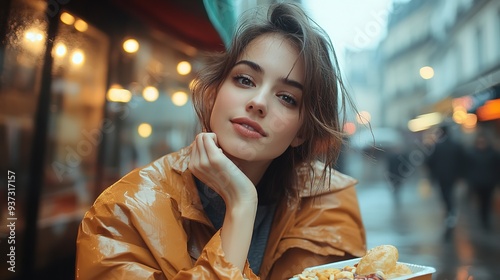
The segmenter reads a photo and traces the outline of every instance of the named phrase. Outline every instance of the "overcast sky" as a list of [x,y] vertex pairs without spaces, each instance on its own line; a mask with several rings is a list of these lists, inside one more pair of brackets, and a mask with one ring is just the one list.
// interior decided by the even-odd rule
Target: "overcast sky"
[[343,53],[346,48],[357,49],[373,48],[385,35],[387,17],[391,10],[393,0],[304,0],[303,5],[316,22],[327,31],[333,43],[340,61],[341,69],[343,62]]

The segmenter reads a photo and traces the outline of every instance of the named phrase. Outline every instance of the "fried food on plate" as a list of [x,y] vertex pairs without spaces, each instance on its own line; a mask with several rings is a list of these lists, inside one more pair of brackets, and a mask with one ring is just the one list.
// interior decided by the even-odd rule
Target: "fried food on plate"
[[356,271],[359,274],[366,275],[378,272],[376,271],[381,271],[385,273],[393,268],[396,264],[399,256],[398,251],[396,247],[391,245],[380,245],[369,250],[361,259],[358,264]]
[[399,277],[404,275],[408,275],[412,273],[411,269],[405,264],[397,262],[399,255],[397,248],[391,245],[381,245],[371,249],[353,266],[346,266],[342,268],[307,269],[300,274],[295,276],[302,280],[338,280],[343,279],[364,280],[368,279],[373,280],[384,280]]

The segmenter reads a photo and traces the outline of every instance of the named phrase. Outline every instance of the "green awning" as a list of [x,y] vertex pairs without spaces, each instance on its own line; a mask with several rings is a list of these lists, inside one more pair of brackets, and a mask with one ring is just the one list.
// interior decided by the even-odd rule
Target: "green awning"
[[236,18],[234,5],[234,1],[228,0],[202,0],[210,20],[222,39],[227,49],[232,38],[233,30],[236,24]]

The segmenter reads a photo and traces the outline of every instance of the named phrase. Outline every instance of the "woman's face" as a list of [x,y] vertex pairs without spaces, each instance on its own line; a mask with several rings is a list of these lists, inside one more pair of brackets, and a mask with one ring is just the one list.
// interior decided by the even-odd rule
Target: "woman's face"
[[269,162],[280,155],[290,146],[298,146],[304,141],[297,135],[303,121],[299,114],[303,94],[302,87],[304,80],[304,64],[296,48],[281,36],[274,34],[265,34],[253,40],[241,55],[221,86],[215,101],[210,120],[211,129],[217,136],[218,143],[225,153],[240,160]]

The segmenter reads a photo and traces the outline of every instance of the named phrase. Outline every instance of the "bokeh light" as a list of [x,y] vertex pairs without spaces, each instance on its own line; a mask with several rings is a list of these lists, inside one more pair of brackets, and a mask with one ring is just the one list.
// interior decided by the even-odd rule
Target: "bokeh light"
[[428,66],[423,66],[425,67],[420,68],[420,76],[424,79],[430,79],[434,77],[434,69],[432,67]]
[[137,40],[133,39],[127,39],[123,44],[123,48],[125,52],[129,53],[133,53],[137,52],[139,48],[139,44]]
[[181,75],[186,75],[190,73],[192,68],[190,63],[186,61],[182,61],[178,63],[177,68],[177,72]]
[[147,86],[149,87],[145,87],[142,92],[143,97],[146,101],[153,102],[157,100],[159,96],[159,92],[158,89],[152,86]]
[[173,92],[171,99],[174,105],[178,106],[182,106],[186,104],[188,100],[188,96],[186,92],[182,91],[178,91],[174,93]]
[[145,138],[149,137],[152,133],[152,126],[150,124],[146,123],[141,123],[138,127],[138,133],[141,137]]

